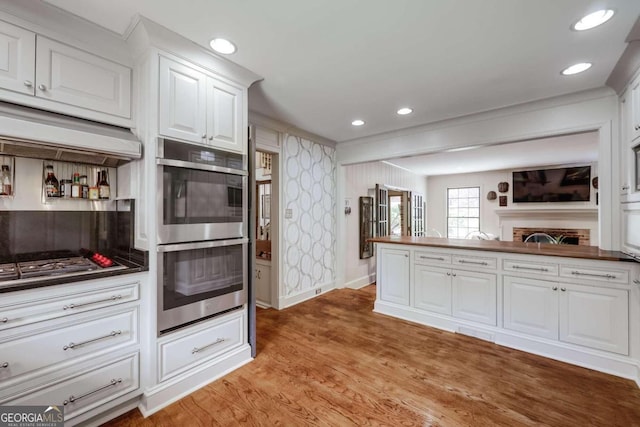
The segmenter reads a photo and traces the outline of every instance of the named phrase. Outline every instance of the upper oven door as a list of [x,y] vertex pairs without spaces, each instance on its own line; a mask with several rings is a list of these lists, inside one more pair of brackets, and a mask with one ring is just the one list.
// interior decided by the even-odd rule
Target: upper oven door
[[247,185],[248,179],[246,170],[238,169],[243,166],[242,156],[210,149],[204,147],[164,140],[162,151],[165,157],[157,159],[158,169],[158,243],[162,244],[247,237],[248,206]]

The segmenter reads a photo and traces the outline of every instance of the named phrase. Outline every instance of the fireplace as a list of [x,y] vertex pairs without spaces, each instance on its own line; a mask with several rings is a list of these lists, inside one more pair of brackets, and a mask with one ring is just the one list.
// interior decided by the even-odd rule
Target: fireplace
[[590,229],[578,229],[556,228],[547,228],[537,227],[533,228],[515,227],[513,229],[513,241],[525,241],[528,236],[534,233],[545,233],[557,239],[563,238],[561,244],[568,244],[588,246],[590,245]]

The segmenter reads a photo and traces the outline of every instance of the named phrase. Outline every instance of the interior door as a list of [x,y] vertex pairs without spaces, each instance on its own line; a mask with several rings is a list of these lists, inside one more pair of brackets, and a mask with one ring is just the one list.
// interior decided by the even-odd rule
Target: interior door
[[377,215],[376,224],[376,236],[380,237],[389,235],[388,198],[388,190],[381,185],[376,183],[376,211]]
[[410,204],[411,222],[411,231],[410,235],[415,236],[424,236],[424,204],[423,197],[420,193],[411,192],[409,198],[411,202]]

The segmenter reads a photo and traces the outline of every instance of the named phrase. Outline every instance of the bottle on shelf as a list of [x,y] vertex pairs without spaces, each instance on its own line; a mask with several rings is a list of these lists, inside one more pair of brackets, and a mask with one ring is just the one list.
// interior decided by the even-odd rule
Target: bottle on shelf
[[45,168],[46,170],[45,189],[45,193],[46,197],[59,197],[60,193],[59,188],[59,183],[54,173],[53,166],[48,164]]
[[85,199],[89,199],[88,192],[88,188],[89,190],[87,175],[80,175],[79,180],[80,178],[81,190],[81,198]]
[[106,169],[99,172],[99,177],[97,185],[99,193],[99,199],[106,200],[110,199],[110,187],[108,182],[107,173]]
[[80,174],[76,171],[73,175],[73,179],[71,191],[71,197],[74,198],[82,198],[82,186],[80,182]]
[[7,196],[12,195],[12,186],[10,170],[10,165],[2,165],[1,171],[0,194]]

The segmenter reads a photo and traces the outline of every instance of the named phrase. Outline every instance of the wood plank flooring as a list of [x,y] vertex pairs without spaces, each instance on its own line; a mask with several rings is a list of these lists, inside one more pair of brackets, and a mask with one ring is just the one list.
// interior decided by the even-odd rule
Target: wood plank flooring
[[503,347],[472,338],[422,326],[374,313],[375,285],[360,290],[340,289],[282,311],[259,309],[257,317],[258,355],[252,362],[144,420],[136,409],[110,422],[108,426],[231,426],[239,424],[273,426],[360,426],[364,425],[425,426],[640,426],[640,389],[631,381]]

